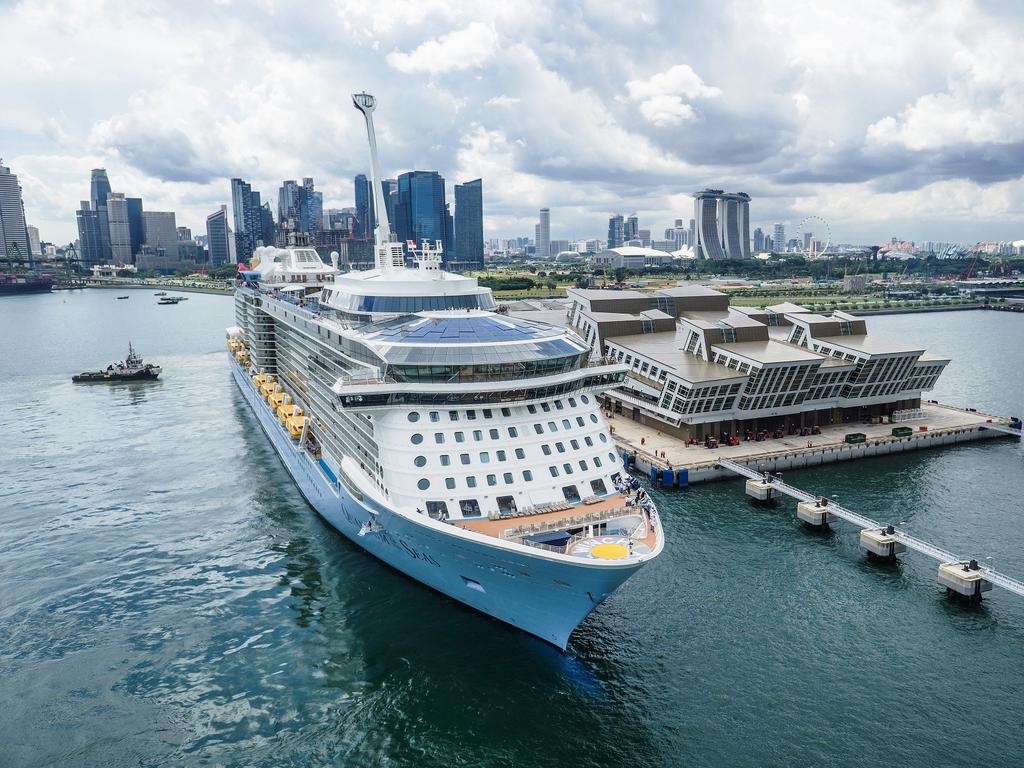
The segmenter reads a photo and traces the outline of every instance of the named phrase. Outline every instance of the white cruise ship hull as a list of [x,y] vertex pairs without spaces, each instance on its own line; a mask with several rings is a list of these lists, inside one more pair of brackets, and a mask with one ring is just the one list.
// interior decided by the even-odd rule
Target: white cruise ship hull
[[357,500],[340,484],[332,480],[318,462],[290,438],[257,389],[248,373],[229,355],[234,379],[292,478],[307,501],[329,524],[362,548],[408,576],[452,598],[547,641],[564,650],[574,629],[590,612],[644,564],[636,561],[613,567],[551,559],[527,550],[517,551],[487,545],[413,521],[367,499]]

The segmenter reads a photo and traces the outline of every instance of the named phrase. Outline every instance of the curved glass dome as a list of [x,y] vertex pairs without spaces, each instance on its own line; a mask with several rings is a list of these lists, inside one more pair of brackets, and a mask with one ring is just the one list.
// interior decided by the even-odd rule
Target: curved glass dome
[[369,347],[385,361],[390,376],[399,381],[422,381],[441,382],[528,378],[555,374],[578,369],[589,351],[580,338],[562,328],[544,323],[479,312],[408,316],[369,325],[357,331],[358,340]]

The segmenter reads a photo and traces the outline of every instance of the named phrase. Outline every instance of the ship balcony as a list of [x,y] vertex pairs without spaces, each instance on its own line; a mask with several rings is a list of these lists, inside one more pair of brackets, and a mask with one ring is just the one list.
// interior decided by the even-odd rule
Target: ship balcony
[[566,503],[548,504],[521,510],[511,516],[452,520],[452,525],[532,548],[578,558],[610,561],[630,559],[650,554],[657,549],[661,535],[659,515],[650,499],[639,500],[637,491],[629,494],[619,493],[604,498],[590,497],[574,504]]

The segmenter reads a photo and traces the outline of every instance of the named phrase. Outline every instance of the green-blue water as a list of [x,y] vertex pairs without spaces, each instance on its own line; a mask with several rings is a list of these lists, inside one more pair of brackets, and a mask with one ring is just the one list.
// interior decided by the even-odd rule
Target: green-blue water
[[[323,524],[301,499],[233,387],[221,341],[233,306],[225,297],[196,295],[177,307],[158,307],[149,291],[118,302],[110,291],[92,291],[0,300],[0,431],[3,441],[0,493],[0,766],[330,765],[503,766],[857,766],[874,762],[917,767],[962,764],[1009,766],[1024,764],[1024,600],[997,589],[975,609],[949,603],[934,580],[934,563],[913,554],[895,568],[866,563],[849,525],[823,535],[802,530],[788,505],[767,511],[747,505],[739,480],[657,495],[669,541],[664,555],[621,589],[577,630],[567,655],[462,607],[384,567]],[[787,474],[787,479],[964,554],[977,555],[1012,575],[1024,576],[1024,530],[1021,521],[1022,447],[996,439],[951,449]],[[955,357],[934,397],[1007,414],[1024,412],[1024,317],[1005,313],[961,312],[868,319],[873,331]],[[70,374],[123,356],[129,337],[144,356],[165,366],[162,382],[128,386],[72,386]]]

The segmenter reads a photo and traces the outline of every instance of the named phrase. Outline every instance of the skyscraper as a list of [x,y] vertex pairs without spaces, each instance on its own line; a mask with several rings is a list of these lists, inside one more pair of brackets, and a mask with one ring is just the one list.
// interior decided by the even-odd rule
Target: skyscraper
[[21,189],[17,176],[11,173],[9,168],[0,164],[0,258],[7,258],[28,260],[30,256],[30,248]]
[[238,178],[232,178],[231,183],[233,219],[235,227],[236,254],[239,261],[246,262],[251,258],[257,243],[262,237],[264,225],[258,192],[253,191],[250,184]]
[[698,258],[723,259],[750,259],[749,206],[750,197],[745,193],[726,193],[722,190],[705,189],[694,194],[695,217],[691,222],[691,228],[696,221],[695,252]]
[[[294,229],[298,226],[299,210],[301,199],[301,188],[295,180],[284,180],[279,190],[278,203],[278,224],[287,229]],[[236,220],[236,233],[238,230],[238,224]]]
[[697,258],[714,259],[725,259],[725,254],[720,238],[718,222],[718,199],[723,194],[722,190],[707,189],[694,194],[694,218],[696,222],[696,234],[695,253]]
[[227,207],[223,204],[219,210],[207,216],[206,223],[209,256],[211,265],[216,266],[234,262],[231,232],[228,220]]
[[313,177],[305,177],[300,192],[299,206],[298,231],[314,234],[322,229],[323,215],[322,193],[315,191]]
[[99,212],[93,208],[90,201],[82,201],[76,215],[79,237],[79,258],[84,268],[105,264],[105,260],[99,220]]
[[546,208],[539,209],[539,222],[537,231],[536,254],[538,259],[547,259],[551,257],[550,248],[550,210]]
[[624,236],[624,220],[621,214],[616,214],[609,218],[607,245],[609,249],[623,246]]
[[132,264],[131,240],[128,211],[125,194],[111,192],[107,194],[106,204],[112,263],[120,265]]
[[626,242],[640,238],[639,237],[639,226],[637,214],[632,214],[624,221],[623,230],[623,241]]
[[765,250],[765,237],[762,229],[758,227],[754,229],[753,238],[753,250],[759,253]]
[[143,216],[145,245],[154,248],[163,248],[167,257],[176,257],[177,251],[178,236],[174,212],[144,211]]
[[454,186],[455,204],[454,236],[455,244],[455,252],[453,269],[460,270],[483,269],[484,244],[483,227],[482,180],[477,179]]
[[719,236],[726,258],[733,259],[750,259],[749,240],[749,196],[743,193],[721,194],[718,198],[718,216]]
[[[356,236],[362,238],[372,238],[375,225],[375,214],[373,208],[373,194],[369,180],[365,174],[357,174],[354,180],[355,203],[357,228],[356,229]],[[386,201],[389,195],[385,193]]]
[[139,252],[144,242],[143,209],[142,198],[136,198],[126,197],[125,199],[127,210],[129,229],[132,261]]
[[27,230],[30,252],[33,257],[41,256],[42,252],[40,238],[40,234],[38,228],[32,225],[27,225]]
[[101,264],[112,260],[110,241],[109,224],[107,210],[107,196],[111,191],[109,180],[105,169],[91,169],[90,194],[92,209],[96,211],[99,225],[101,246]]
[[780,252],[784,251],[786,246],[785,233],[785,226],[781,223],[775,223],[773,229],[772,242],[773,240],[773,250],[776,252]]
[[444,250],[443,261],[446,265],[452,251],[450,240],[451,231],[445,198],[444,179],[439,173],[432,171],[411,171],[398,176],[397,198],[395,208],[395,229],[399,240],[403,242],[413,241],[418,245],[440,241]]

